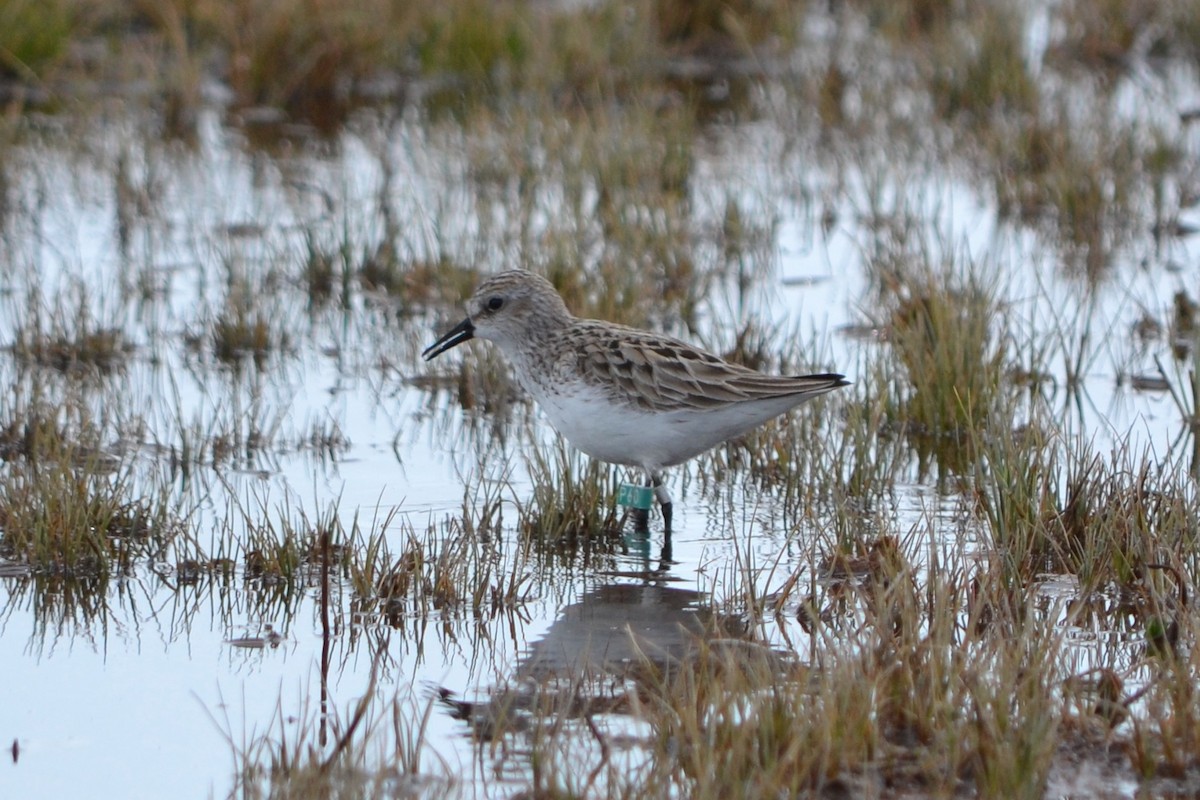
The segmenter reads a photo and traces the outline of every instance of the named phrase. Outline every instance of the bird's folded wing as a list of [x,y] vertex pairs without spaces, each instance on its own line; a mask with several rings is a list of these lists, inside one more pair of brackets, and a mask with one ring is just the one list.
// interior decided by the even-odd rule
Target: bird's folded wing
[[632,406],[647,410],[713,409],[744,401],[802,394],[811,395],[820,394],[846,384],[841,375],[781,376],[768,375],[722,360],[717,356],[673,338],[640,330],[606,325],[608,336],[580,335],[572,337],[574,346],[567,349],[583,373],[596,375],[599,381]]

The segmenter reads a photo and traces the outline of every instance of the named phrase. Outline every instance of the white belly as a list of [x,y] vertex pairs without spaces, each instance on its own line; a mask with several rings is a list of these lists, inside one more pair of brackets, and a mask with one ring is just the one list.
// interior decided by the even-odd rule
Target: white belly
[[778,398],[767,401],[748,402],[711,410],[684,409],[677,411],[653,412],[612,403],[600,392],[581,386],[573,391],[556,392],[540,391],[535,398],[553,426],[574,446],[590,456],[606,462],[640,467],[654,471],[680,463],[701,453],[732,437],[744,434],[797,404],[795,398]]
[[566,394],[547,393],[538,398],[538,404],[556,430],[574,446],[588,455],[606,462],[634,466],[660,468],[667,465],[663,460],[668,454],[663,451],[661,437],[654,432],[662,424],[652,415],[634,408],[615,405],[608,401],[598,392],[585,390]]

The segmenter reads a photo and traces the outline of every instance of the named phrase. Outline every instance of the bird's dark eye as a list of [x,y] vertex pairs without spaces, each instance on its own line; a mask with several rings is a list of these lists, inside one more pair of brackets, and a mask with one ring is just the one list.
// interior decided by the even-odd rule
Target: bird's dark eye
[[491,311],[498,311],[503,305],[504,301],[502,297],[498,296],[492,296],[487,302],[487,309]]

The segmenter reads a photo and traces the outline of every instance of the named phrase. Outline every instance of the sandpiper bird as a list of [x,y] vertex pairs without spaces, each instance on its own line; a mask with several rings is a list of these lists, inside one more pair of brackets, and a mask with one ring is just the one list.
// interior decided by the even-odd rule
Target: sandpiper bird
[[675,338],[604,321],[573,317],[550,282],[531,272],[513,269],[484,279],[467,304],[468,316],[423,352],[426,361],[475,337],[495,342],[510,363],[520,385],[534,398],[557,431],[579,450],[602,461],[641,468],[661,505],[665,531],[670,534],[672,502],[662,480],[662,472],[736,436],[742,435],[812,398],[849,384],[840,373],[773,377],[730,362]]

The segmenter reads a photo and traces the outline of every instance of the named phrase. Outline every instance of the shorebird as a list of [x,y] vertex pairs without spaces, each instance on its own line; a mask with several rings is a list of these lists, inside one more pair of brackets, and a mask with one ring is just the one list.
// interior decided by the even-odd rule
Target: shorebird
[[500,348],[522,388],[532,396],[556,430],[583,453],[605,462],[641,468],[662,509],[665,532],[670,533],[673,502],[663,482],[663,471],[749,431],[815,397],[849,384],[841,374],[826,373],[797,376],[772,376],[738,365],[670,336],[603,321],[574,317],[550,282],[527,270],[501,272],[482,281],[467,304],[467,317],[423,352],[426,362],[473,338],[488,340]]

